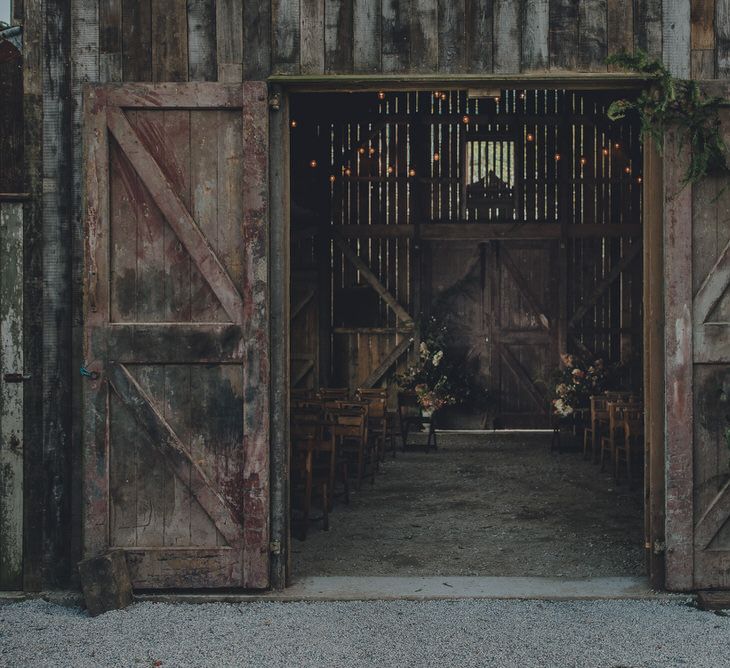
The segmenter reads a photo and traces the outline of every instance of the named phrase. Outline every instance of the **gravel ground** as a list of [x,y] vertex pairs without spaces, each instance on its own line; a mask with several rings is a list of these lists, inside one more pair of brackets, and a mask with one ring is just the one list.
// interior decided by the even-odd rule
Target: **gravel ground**
[[564,602],[471,600],[459,601],[336,603],[282,603],[179,605],[143,603],[93,619],[78,609],[68,609],[37,600],[0,607],[0,666],[117,667],[315,666],[319,667],[402,666],[484,666],[555,667],[582,666],[616,668],[682,666],[717,668],[730,665],[730,617],[698,610],[675,602],[621,601]]
[[598,466],[583,459],[580,452],[549,452],[550,435],[439,434],[439,452],[409,451],[385,462],[373,485],[365,482],[360,493],[353,493],[350,505],[337,504],[330,516],[330,531],[324,532],[314,523],[305,541],[293,541],[293,570],[296,577],[331,575],[468,576],[523,576],[602,577],[644,574],[642,485],[629,492],[626,484],[617,486],[608,473],[601,473]]

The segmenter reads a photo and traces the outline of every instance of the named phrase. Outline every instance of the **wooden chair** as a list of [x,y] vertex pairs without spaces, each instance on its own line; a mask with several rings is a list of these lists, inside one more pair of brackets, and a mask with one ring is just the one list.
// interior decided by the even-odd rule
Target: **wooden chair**
[[616,482],[620,483],[621,462],[625,463],[625,468],[630,490],[633,483],[632,467],[634,459],[639,459],[643,453],[644,431],[644,413],[642,409],[625,408],[622,415],[623,439],[616,442],[614,452],[614,475]]
[[[322,423],[301,414],[292,420],[292,496],[295,500],[301,497],[301,539],[306,539],[310,521],[322,521],[324,530],[329,530],[329,512],[331,508],[331,497],[335,455],[334,436],[324,437]],[[312,502],[317,495],[321,499],[322,516],[311,518]]]
[[337,451],[342,458],[352,457],[355,461],[356,489],[360,490],[363,477],[368,473],[372,484],[374,481],[375,463],[373,459],[373,452],[368,439],[368,427],[367,408],[360,406],[350,407],[326,408],[326,416],[331,422],[331,429],[335,439]]
[[590,421],[589,426],[584,430],[583,451],[584,459],[590,450],[590,458],[594,461],[597,459],[600,434],[601,430],[601,424],[608,421],[607,399],[603,396],[592,396],[590,399]]
[[427,451],[432,447],[437,451],[437,445],[435,429],[435,414],[430,417],[426,417],[422,416],[416,393],[407,391],[398,393],[398,413],[403,451],[413,444],[408,442],[408,435],[413,428],[420,432],[423,425],[427,426],[428,434],[425,449]]
[[613,463],[615,462],[615,449],[618,437],[622,436],[623,432],[623,411],[632,409],[639,410],[643,407],[640,404],[617,401],[607,401],[608,415],[608,422],[607,433],[601,436],[600,441],[600,466],[602,471],[605,470],[605,464],[607,458]]
[[[368,405],[368,427],[369,433],[375,444],[379,460],[383,461],[385,457],[386,447],[386,442],[393,442],[392,432],[389,428],[387,409],[387,395],[385,389],[369,389],[359,388],[356,392],[356,397]],[[395,457],[395,447],[392,446],[393,454]]]

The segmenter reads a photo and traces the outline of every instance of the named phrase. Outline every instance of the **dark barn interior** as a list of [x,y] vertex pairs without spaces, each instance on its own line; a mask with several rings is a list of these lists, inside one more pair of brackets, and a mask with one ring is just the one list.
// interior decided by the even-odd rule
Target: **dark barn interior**
[[[616,95],[606,91],[494,90],[293,94],[291,98],[291,378],[293,414],[292,491],[295,527],[311,523],[316,503],[333,509],[330,532],[315,534],[295,549],[295,574],[393,573],[424,574],[556,575],[567,569],[587,575],[641,572],[641,498],[575,455],[552,453],[550,430],[514,433],[510,430],[549,430],[557,424],[550,404],[562,353],[569,352],[588,360],[601,359],[615,367],[615,386],[637,398],[642,393],[642,155],[636,123],[609,120],[606,110]],[[358,401],[379,388],[385,396],[388,419],[370,460],[376,492],[358,478],[349,506],[342,503],[338,479],[349,476],[332,463],[328,490],[317,488],[317,452],[307,459],[298,448],[297,425],[319,400]],[[418,356],[419,346],[433,322],[447,330],[444,353],[472,384],[469,398],[437,411],[438,453],[409,452],[394,462],[385,450],[402,448],[397,376]],[[494,548],[534,555],[562,539],[564,563],[551,558],[509,567]],[[586,569],[579,566],[587,540],[617,559]],[[426,544],[415,561],[392,547],[421,530]],[[464,570],[452,558],[464,532],[478,554]],[[570,428],[561,443],[581,446],[583,431]],[[574,521],[589,509],[596,521],[581,529]],[[501,496],[501,512],[490,501],[489,487]],[[425,433],[412,435],[416,444],[430,442]],[[522,541],[510,546],[507,535],[522,535]],[[544,472],[556,475],[561,484],[545,480]],[[340,397],[327,388],[347,388]],[[498,484],[509,470],[510,485]]]

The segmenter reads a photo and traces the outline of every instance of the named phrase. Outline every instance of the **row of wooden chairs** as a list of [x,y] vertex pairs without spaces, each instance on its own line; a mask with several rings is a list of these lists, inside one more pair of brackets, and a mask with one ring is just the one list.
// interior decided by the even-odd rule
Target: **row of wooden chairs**
[[601,470],[605,470],[606,464],[611,463],[614,477],[618,484],[621,480],[623,468],[630,487],[633,483],[635,464],[641,461],[643,454],[644,428],[644,413],[642,401],[632,393],[609,392],[590,398],[590,420],[584,431],[583,453],[585,458],[590,458],[595,462],[600,464]]
[[[395,441],[390,417],[387,410],[387,395],[384,389],[359,389],[351,399],[347,388],[324,388],[316,392],[293,392],[291,433],[292,445],[292,495],[301,515],[300,537],[305,538],[310,521],[321,520],[326,531],[334,498],[342,497],[345,503],[349,503],[350,479],[354,479],[357,490],[361,489],[362,481],[368,478],[373,485],[376,471],[389,449],[395,457]],[[323,511],[320,517],[311,517],[312,504],[318,502]]]

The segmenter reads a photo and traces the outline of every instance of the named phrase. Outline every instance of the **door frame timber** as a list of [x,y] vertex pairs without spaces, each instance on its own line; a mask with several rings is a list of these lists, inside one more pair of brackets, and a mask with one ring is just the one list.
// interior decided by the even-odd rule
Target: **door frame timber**
[[[291,583],[291,563],[288,480],[289,476],[290,303],[291,250],[290,243],[290,192],[289,95],[296,93],[394,92],[440,90],[477,90],[486,94],[502,89],[561,89],[621,92],[642,90],[650,84],[650,79],[633,74],[615,73],[584,74],[554,75],[364,75],[326,75],[322,76],[274,75],[268,78],[270,97],[270,166],[271,332],[275,334],[271,341],[271,491],[272,588],[282,589]],[[645,345],[643,375],[644,391],[647,398],[650,388],[664,388],[663,256],[660,244],[663,233],[662,162],[655,147],[648,141],[644,143],[644,215],[641,228],[621,230],[630,236],[642,234],[644,309],[642,330]],[[645,422],[646,477],[644,511],[647,564],[647,576],[652,587],[664,588],[664,475],[666,460],[663,392],[657,401],[646,401]],[[459,238],[487,241],[479,231],[458,230]],[[454,227],[436,229],[427,233],[434,239],[448,238]],[[384,235],[413,233],[404,231],[376,230]],[[543,238],[544,232],[535,230],[525,238]],[[341,229],[342,236],[357,236],[358,231]],[[500,229],[491,238],[511,238]]]

